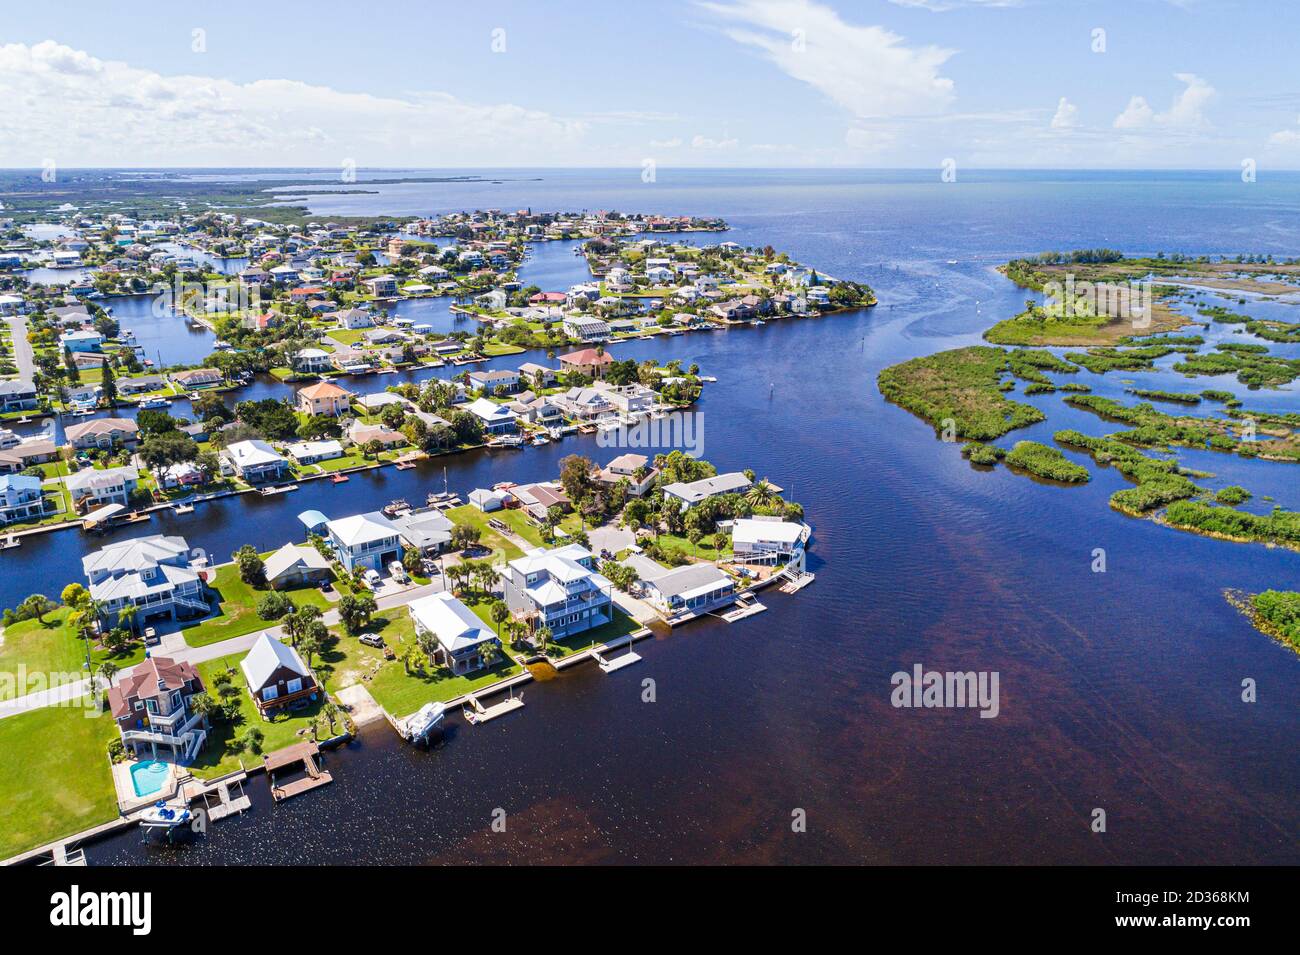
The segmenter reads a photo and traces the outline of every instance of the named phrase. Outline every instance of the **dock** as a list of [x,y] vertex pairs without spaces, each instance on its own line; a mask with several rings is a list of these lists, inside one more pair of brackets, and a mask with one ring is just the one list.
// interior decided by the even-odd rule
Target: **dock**
[[[271,787],[273,798],[277,803],[333,782],[333,776],[321,767],[317,761],[320,751],[318,744],[313,741],[294,744],[263,756],[264,765]],[[285,782],[276,781],[276,771],[292,770],[300,767],[304,775]]]
[[272,496],[298,490],[299,486],[296,484],[289,484],[260,488],[259,493],[263,497]]
[[744,594],[738,599],[735,608],[719,616],[728,623],[733,623],[745,618],[765,611],[767,607],[756,600],[750,595]]
[[592,658],[596,660],[601,671],[607,674],[615,672],[625,667],[636,663],[642,660],[641,656],[629,648],[628,652],[613,658],[604,657],[599,651],[592,649],[591,654]]
[[488,707],[484,707],[480,700],[472,693],[467,695],[463,712],[464,717],[469,724],[475,725],[493,720],[523,707],[522,693],[517,697],[513,695],[513,689],[508,699]]
[[251,798],[244,792],[243,785],[248,775],[241,769],[233,773],[208,782],[190,798],[203,800],[203,807],[210,821],[218,821],[243,812],[251,808]]
[[192,504],[178,504],[173,509],[175,514],[182,515],[194,513],[196,507]]
[[793,594],[815,581],[816,574],[788,569],[778,576],[785,578],[785,582],[778,588],[782,593]]

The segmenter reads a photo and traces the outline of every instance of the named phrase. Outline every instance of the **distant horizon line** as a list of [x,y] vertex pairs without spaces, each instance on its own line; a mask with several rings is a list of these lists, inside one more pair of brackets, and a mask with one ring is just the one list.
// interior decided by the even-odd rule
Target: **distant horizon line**
[[[982,166],[957,164],[958,178],[963,171],[983,172],[1036,173],[1214,173],[1240,175],[1241,167],[1214,166],[1210,167],[1094,166],[1066,167],[1010,166]],[[785,166],[716,166],[658,163],[657,168],[670,171],[675,170],[735,172],[884,172],[931,173],[942,170],[943,166],[817,166],[807,165]],[[172,171],[337,172],[341,166],[287,165],[269,166],[213,165],[92,165],[57,167],[70,172],[105,171]],[[380,166],[356,165],[354,171],[396,172],[533,171],[627,171],[640,169],[638,164],[622,165],[589,165],[421,166],[412,165]],[[41,173],[41,166],[0,166],[0,173],[24,172]],[[1300,172],[1298,167],[1265,167],[1256,169],[1259,174]]]

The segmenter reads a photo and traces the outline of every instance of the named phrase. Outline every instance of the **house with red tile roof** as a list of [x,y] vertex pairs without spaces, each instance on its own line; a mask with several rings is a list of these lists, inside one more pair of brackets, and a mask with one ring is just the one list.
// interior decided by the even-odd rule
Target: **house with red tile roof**
[[580,350],[559,356],[562,371],[568,373],[576,371],[591,378],[601,378],[608,367],[613,363],[613,359],[606,353],[599,352],[595,349],[589,348]]
[[154,759],[164,756],[176,762],[188,762],[202,749],[207,737],[208,722],[205,716],[193,710],[193,696],[206,691],[203,683],[193,664],[164,657],[149,657],[135,667],[107,692],[108,705],[127,751],[138,757],[147,756]]

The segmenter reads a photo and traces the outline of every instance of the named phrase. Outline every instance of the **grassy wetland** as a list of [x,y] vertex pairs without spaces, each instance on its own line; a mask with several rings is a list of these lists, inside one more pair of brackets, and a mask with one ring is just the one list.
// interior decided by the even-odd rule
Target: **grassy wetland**
[[[1211,452],[1284,466],[1300,463],[1300,413],[1272,408],[1253,409],[1227,385],[1265,393],[1288,391],[1300,377],[1300,356],[1285,346],[1300,343],[1300,323],[1278,319],[1277,312],[1300,292],[1300,264],[1126,257],[1104,248],[1015,260],[999,270],[1018,285],[1047,295],[1045,302],[1028,301],[1024,311],[985,330],[986,346],[971,346],[914,359],[883,370],[878,382],[885,397],[930,423],[944,440],[963,441],[961,455],[986,472],[1003,463],[1010,471],[1064,484],[1088,483],[1093,473],[1070,455],[1086,455],[1096,467],[1118,471],[1130,485],[1110,494],[1109,507],[1126,516],[1151,520],[1157,525],[1228,542],[1300,549],[1300,512],[1268,504],[1241,483],[1212,488],[1214,474],[1180,464],[1179,452]],[[1300,647],[1300,594],[1270,591],[1239,603],[1262,630]],[[1100,434],[1084,433],[1082,425],[1052,431],[1053,446],[1032,440],[1013,441],[1011,432],[1056,419],[1052,407],[1085,412],[1101,422]],[[1152,294],[1140,323],[1125,317],[1138,283],[1146,283]],[[1123,396],[1094,394],[1088,381],[1122,379]],[[1124,283],[1124,294],[1097,296],[1087,283]],[[1177,388],[1162,383],[1215,378],[1214,387]]]

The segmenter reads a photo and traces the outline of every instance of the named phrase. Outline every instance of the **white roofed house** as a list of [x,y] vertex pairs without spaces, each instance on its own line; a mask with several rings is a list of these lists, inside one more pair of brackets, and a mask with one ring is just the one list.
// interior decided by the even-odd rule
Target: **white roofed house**
[[453,522],[440,510],[432,510],[412,511],[392,519],[393,524],[398,528],[401,540],[407,547],[426,555],[439,553],[450,544]]
[[756,516],[749,518],[736,518],[731,525],[733,554],[737,561],[749,563],[787,563],[801,555],[809,534],[809,528],[804,524],[785,521],[775,517]]
[[633,555],[624,562],[636,571],[640,580],[641,596],[665,617],[673,617],[679,614],[698,614],[707,612],[734,601],[735,597],[735,585],[733,579],[714,565],[706,563],[695,563],[669,569],[639,555]]
[[32,379],[17,378],[12,380],[0,381],[0,412],[36,409],[39,399],[37,389]]
[[651,488],[659,473],[658,469],[652,466],[647,456],[629,452],[615,458],[603,469],[597,472],[595,476],[597,480],[614,486],[622,480],[628,480],[630,493],[636,496],[642,496]]
[[580,314],[573,314],[565,318],[562,323],[563,332],[576,340],[593,342],[606,341],[611,337],[611,331],[608,324],[601,319]]
[[467,410],[478,418],[485,432],[492,434],[511,432],[517,428],[517,418],[505,405],[501,405],[484,398],[479,398],[468,405]]
[[512,392],[518,389],[520,384],[520,374],[516,371],[501,369],[479,370],[469,372],[468,377],[470,383],[473,387],[481,389],[488,395],[495,394],[498,387],[504,388],[506,392]]
[[38,520],[45,515],[45,502],[41,478],[19,474],[0,475],[0,525],[11,524],[19,521]]
[[139,471],[136,467],[124,466],[102,469],[84,468],[64,478],[64,483],[71,497],[74,510],[80,514],[97,508],[112,504],[129,506],[131,496],[138,487]]
[[359,569],[372,569],[382,572],[392,561],[402,559],[401,529],[390,519],[380,512],[376,511],[326,522],[326,537],[345,569],[352,573]]
[[327,439],[328,440],[298,442],[289,446],[286,450],[287,454],[299,465],[309,465],[318,463],[322,461],[340,458],[345,454],[341,443],[337,440]]
[[100,605],[102,618],[108,626],[114,626],[123,609],[129,605],[137,608],[136,625],[161,617],[177,619],[205,616],[209,613],[206,584],[200,571],[206,568],[205,558],[196,558],[183,537],[152,535],[113,543],[82,558],[83,570],[88,579],[90,596]]
[[329,371],[332,367],[329,353],[321,349],[309,347],[300,350],[295,354],[293,363],[295,370],[301,373],[321,373]]
[[484,644],[500,645],[496,635],[471,611],[450,593],[442,592],[417,599],[408,605],[417,635],[429,635],[436,643],[435,656],[439,663],[458,675],[481,669],[484,665],[481,651]]
[[320,691],[315,677],[294,648],[263,632],[241,662],[240,666],[252,697],[261,715],[266,719],[276,710],[283,708],[301,708],[316,700]]
[[595,558],[587,549],[575,543],[550,550],[537,548],[508,563],[503,578],[506,603],[510,610],[532,620],[535,628],[544,624],[557,639],[612,622],[612,583],[595,570]]
[[247,440],[231,444],[220,453],[223,469],[235,474],[248,483],[253,483],[277,479],[283,476],[289,466],[288,461],[263,440]]
[[729,472],[688,483],[676,482],[664,486],[663,490],[665,498],[672,498],[681,502],[681,509],[686,510],[691,506],[713,496],[730,493],[738,493],[748,490],[752,483],[746,475],[740,472]]
[[590,421],[613,413],[613,406],[606,391],[592,387],[573,387],[560,394],[554,396],[553,400],[566,412],[573,417],[585,421]]

